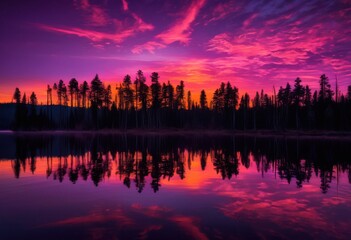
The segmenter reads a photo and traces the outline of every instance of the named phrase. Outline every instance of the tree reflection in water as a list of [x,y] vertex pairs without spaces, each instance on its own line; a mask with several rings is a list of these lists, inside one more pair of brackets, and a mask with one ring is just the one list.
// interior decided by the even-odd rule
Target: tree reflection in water
[[[212,168],[223,179],[229,179],[239,174],[239,164],[249,169],[254,163],[257,168],[257,172],[263,175],[270,170],[289,183],[295,181],[298,188],[302,187],[305,182],[309,182],[313,174],[320,178],[320,189],[325,194],[339,172],[347,172],[351,184],[351,162],[349,158],[351,154],[350,142],[346,140],[324,139],[325,140],[294,139],[278,137],[239,137],[227,136],[215,137],[211,136],[181,135],[114,135],[100,134],[94,135],[84,134],[80,136],[63,134],[57,135],[14,136],[14,141],[16,150],[12,162],[12,167],[15,177],[19,178],[22,171],[27,171],[27,167],[34,174],[36,170],[36,161],[38,157],[47,159],[46,175],[61,182],[66,178],[74,184],[81,179],[85,181],[91,179],[97,187],[105,179],[113,174],[117,174],[127,188],[135,187],[140,194],[145,187],[147,177],[151,178],[150,185],[154,192],[160,191],[161,186],[160,179],[166,179],[170,181],[176,175],[183,180],[187,174],[191,174],[191,164],[195,158],[200,161],[201,169]],[[58,160],[57,165],[53,163],[53,158]],[[207,163],[209,158],[213,164]]]

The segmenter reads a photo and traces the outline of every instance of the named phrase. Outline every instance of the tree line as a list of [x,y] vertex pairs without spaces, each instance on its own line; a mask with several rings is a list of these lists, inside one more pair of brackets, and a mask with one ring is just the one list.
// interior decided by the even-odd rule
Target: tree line
[[[156,71],[151,74],[151,85],[146,84],[146,77],[140,69],[136,74],[133,82],[131,75],[126,75],[121,83],[116,85],[116,93],[113,97],[111,85],[105,85],[97,74],[89,84],[86,80],[80,84],[74,77],[69,81],[68,85],[62,80],[52,86],[47,85],[47,94],[46,105],[39,107],[37,98],[34,91],[27,100],[25,92],[22,96],[19,88],[16,88],[13,97],[16,104],[15,120],[13,124],[14,130],[72,129],[86,130],[93,129],[166,129],[170,128],[179,129],[205,129],[258,130],[262,129],[275,130],[295,129],[300,130],[351,130],[351,84],[348,88],[346,96],[339,89],[337,80],[333,91],[328,77],[324,74],[319,77],[319,90],[312,92],[308,85],[304,85],[299,77],[295,79],[293,85],[288,82],[285,87],[281,86],[277,91],[273,86],[273,94],[264,93],[265,90],[257,91],[253,98],[247,92],[239,96],[239,89],[228,82],[222,82],[209,98],[205,90],[201,90],[199,101],[193,99],[190,91],[186,91],[184,82],[180,81],[179,85],[173,86],[169,81],[161,84],[159,75]],[[56,97],[56,105],[53,98],[54,93]]]

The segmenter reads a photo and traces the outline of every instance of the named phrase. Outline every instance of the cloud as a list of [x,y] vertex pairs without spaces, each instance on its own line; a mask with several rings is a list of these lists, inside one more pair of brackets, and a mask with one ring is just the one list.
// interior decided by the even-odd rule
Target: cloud
[[87,21],[88,19],[88,24],[94,26],[103,26],[107,25],[110,21],[110,19],[105,9],[97,5],[92,4],[87,0],[75,0],[74,3],[75,7],[79,10],[82,10],[86,15]]
[[254,20],[258,15],[259,14],[255,13],[253,14],[243,22],[243,28],[247,28],[250,24],[251,25]]
[[198,226],[199,225],[196,220],[195,218],[187,216],[175,216],[170,219],[170,220],[177,224],[178,226],[182,228],[182,230],[190,235],[192,239],[206,240],[209,239],[206,235],[206,234],[202,232]]
[[129,8],[127,0],[122,0],[123,9],[124,11],[128,11],[128,7]]
[[132,50],[130,51],[135,54],[139,54],[143,52],[143,51],[147,51],[151,53],[154,53],[156,49],[164,48],[167,46],[163,44],[155,41],[150,41],[143,44],[134,46]]
[[203,6],[205,4],[205,0],[195,0],[190,6],[182,16],[182,17],[177,19],[172,25],[171,27],[155,36],[156,40],[149,41],[143,44],[137,45],[132,48],[132,53],[136,54],[140,54],[144,51],[147,51],[151,53],[154,53],[156,49],[164,48],[168,45],[175,42],[179,42],[184,44],[188,44],[190,40],[190,36],[192,32],[191,25],[196,18],[200,10]]
[[170,44],[174,42],[180,42],[186,44],[190,41],[190,36],[192,32],[191,25],[196,18],[200,10],[203,6],[205,4],[205,0],[195,0],[186,11],[184,15],[175,22],[170,28],[156,36],[156,38],[160,39],[163,43],[168,44]]
[[150,24],[144,22],[140,17],[135,14],[132,14],[132,18],[134,19],[134,23],[131,25],[127,25],[119,21],[114,21],[115,25],[118,30],[113,33],[109,33],[86,29],[74,27],[57,27],[41,24],[37,24],[38,27],[44,30],[54,32],[61,33],[69,35],[74,35],[79,37],[86,38],[94,42],[99,42],[105,40],[112,41],[116,43],[122,43],[125,39],[135,35],[140,32],[144,32],[146,31],[153,30],[154,26]]
[[[92,3],[88,0],[74,0],[74,5],[77,10],[83,11],[87,20],[86,24],[91,27],[84,28],[80,27],[60,27],[41,24],[37,24],[38,27],[44,30],[54,32],[86,38],[92,41],[91,45],[102,50],[105,45],[109,45],[110,42],[103,44],[102,41],[110,41],[119,44],[123,42],[126,38],[132,37],[138,33],[153,30],[154,26],[151,24],[144,22],[136,13],[129,13],[125,19],[121,20],[110,17],[106,10],[101,6]],[[104,26],[115,30],[109,32],[97,31],[96,28]],[[122,0],[123,8],[126,12],[128,9],[128,4],[126,0]]]
[[112,212],[103,213],[96,211],[93,212],[88,214],[88,215],[69,218],[62,220],[50,223],[43,225],[43,227],[49,227],[53,226],[55,227],[67,225],[96,225],[97,223],[106,221],[107,222],[118,222],[118,226],[123,227],[130,226],[135,224],[134,220],[128,216],[126,212],[125,212],[120,209],[117,209]]
[[208,25],[209,23],[217,21],[223,19],[231,14],[232,14],[239,9],[232,0],[227,2],[221,2],[216,5],[213,9],[211,13],[204,16],[205,21],[204,25]]
[[[150,218],[157,219],[161,219],[163,223],[168,221],[176,225],[180,228],[180,231],[185,233],[193,239],[207,240],[208,238],[204,232],[202,232],[199,226],[201,220],[191,216],[183,215],[176,215],[173,209],[166,208],[155,205],[154,206],[144,207],[137,204],[133,204],[132,207],[135,211],[144,215]],[[151,231],[152,230],[158,230],[162,228],[162,226],[157,226],[156,228],[152,227]]]

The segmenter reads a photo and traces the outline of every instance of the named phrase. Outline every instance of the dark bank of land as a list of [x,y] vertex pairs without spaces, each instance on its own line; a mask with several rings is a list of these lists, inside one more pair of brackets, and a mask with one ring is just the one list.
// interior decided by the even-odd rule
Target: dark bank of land
[[33,131],[23,131],[1,130],[0,134],[4,135],[8,134],[11,135],[28,136],[51,135],[71,135],[75,136],[96,135],[115,135],[158,136],[198,136],[211,138],[212,137],[228,136],[251,137],[258,137],[262,138],[269,137],[290,138],[313,139],[328,139],[347,140],[351,140],[351,132],[329,131],[309,131],[289,130],[283,131],[261,130],[249,130],[245,131],[241,130],[220,130],[198,129],[193,130],[187,129],[137,129],[119,130],[104,129],[100,130],[55,130]]

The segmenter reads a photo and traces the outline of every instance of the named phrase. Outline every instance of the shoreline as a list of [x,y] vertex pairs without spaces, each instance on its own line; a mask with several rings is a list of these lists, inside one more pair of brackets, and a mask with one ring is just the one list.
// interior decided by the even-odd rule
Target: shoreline
[[335,139],[351,139],[351,131],[346,132],[330,131],[320,131],[316,130],[312,131],[294,130],[222,130],[194,129],[196,130],[186,129],[136,129],[118,130],[102,129],[100,130],[56,130],[34,131],[22,131],[0,130],[1,135],[9,134],[12,135],[56,135],[124,135],[151,136],[155,135],[164,136],[203,136],[220,136],[265,137],[277,137],[292,138]]

